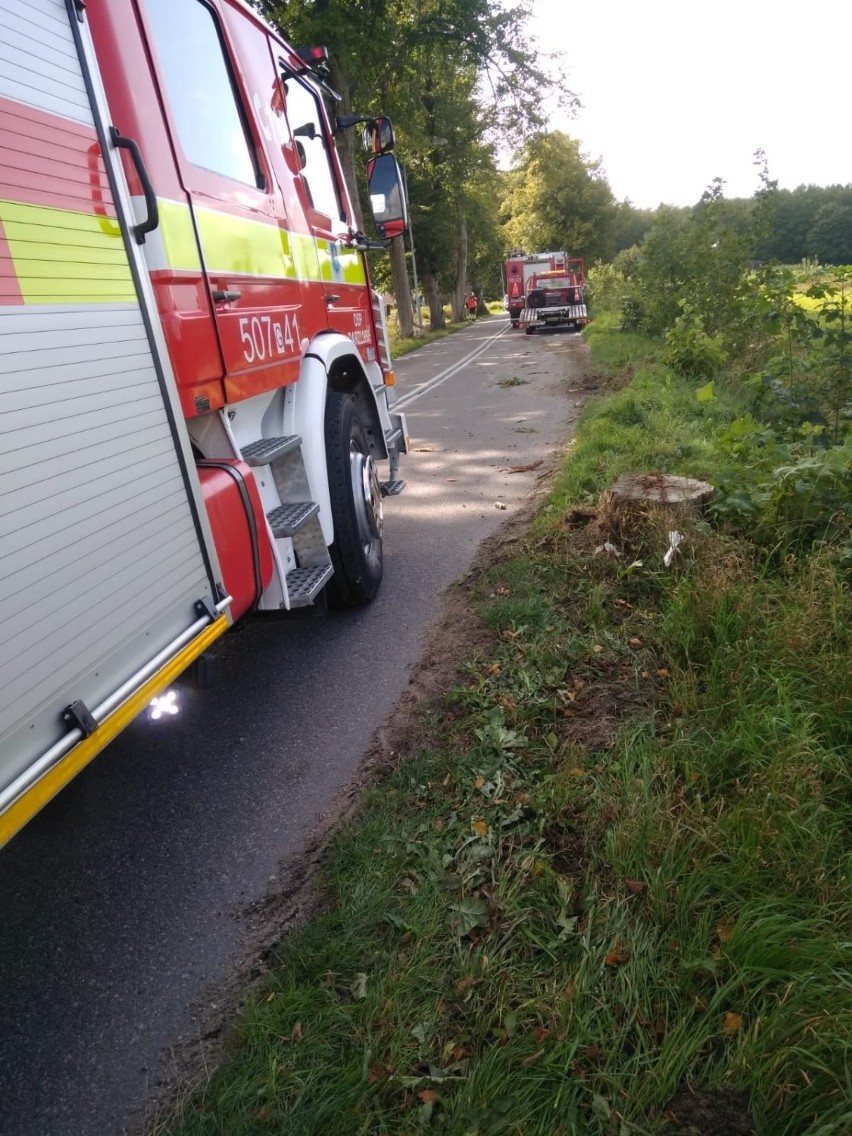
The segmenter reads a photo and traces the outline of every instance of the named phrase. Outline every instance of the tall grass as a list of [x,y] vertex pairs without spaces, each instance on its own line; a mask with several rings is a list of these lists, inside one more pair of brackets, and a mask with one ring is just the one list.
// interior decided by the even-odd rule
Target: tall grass
[[684,1088],[710,1093],[759,1136],[840,1136],[852,1130],[850,944],[850,597],[837,552],[831,547],[780,559],[736,532],[722,532],[699,519],[677,521],[689,537],[671,570],[661,564],[670,522],[652,513],[621,521],[618,561],[597,553],[607,517],[580,531],[567,522],[574,506],[596,496],[622,471],[656,469],[717,479],[731,456],[714,441],[743,407],[735,391],[699,405],[692,389],[620,336],[601,353],[632,352],[630,385],[585,412],[573,449],[526,543],[477,584],[472,597],[492,638],[461,667],[457,687],[424,710],[422,736],[366,794],[362,813],[335,838],[319,881],[330,899],[326,912],[282,941],[233,1035],[230,1060],[167,1129],[185,1136],[323,1136],[439,1132],[470,1136],[640,1136],[697,1130],[677,1112]]

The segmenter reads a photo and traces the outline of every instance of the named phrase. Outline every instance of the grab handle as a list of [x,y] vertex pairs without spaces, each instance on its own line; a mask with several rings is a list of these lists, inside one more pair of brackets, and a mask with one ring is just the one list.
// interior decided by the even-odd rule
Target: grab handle
[[159,224],[158,202],[139,147],[135,140],[124,136],[114,126],[109,128],[112,142],[115,147],[128,150],[130,154],[143,189],[147,214],[145,220],[133,226],[132,231],[138,244],[144,243],[146,234],[155,230]]

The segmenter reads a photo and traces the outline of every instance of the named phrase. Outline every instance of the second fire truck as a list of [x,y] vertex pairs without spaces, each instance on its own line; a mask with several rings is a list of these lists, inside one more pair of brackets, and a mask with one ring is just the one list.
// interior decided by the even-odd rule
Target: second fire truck
[[513,327],[519,327],[520,316],[525,306],[525,298],[529,280],[537,273],[564,270],[568,257],[565,251],[553,251],[529,254],[519,250],[509,252],[505,265],[506,289],[509,315]]

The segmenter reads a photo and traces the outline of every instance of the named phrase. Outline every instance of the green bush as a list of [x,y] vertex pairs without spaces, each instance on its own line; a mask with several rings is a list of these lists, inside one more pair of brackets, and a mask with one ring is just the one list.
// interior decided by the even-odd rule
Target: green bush
[[611,264],[598,264],[589,270],[587,278],[589,308],[593,307],[596,317],[600,312],[620,313],[625,299],[627,284],[624,274]]
[[698,378],[710,378],[724,366],[727,357],[722,345],[722,335],[711,336],[705,331],[703,320],[688,301],[681,301],[681,314],[665,335],[666,348],[662,359],[675,371],[684,376]]

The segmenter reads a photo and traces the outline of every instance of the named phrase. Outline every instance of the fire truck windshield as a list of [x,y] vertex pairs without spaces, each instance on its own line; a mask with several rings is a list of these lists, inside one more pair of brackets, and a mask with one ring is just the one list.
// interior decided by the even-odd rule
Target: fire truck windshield
[[558,290],[576,286],[575,282],[567,276],[562,276],[558,277],[541,277],[536,280],[535,285],[536,289],[551,290]]

